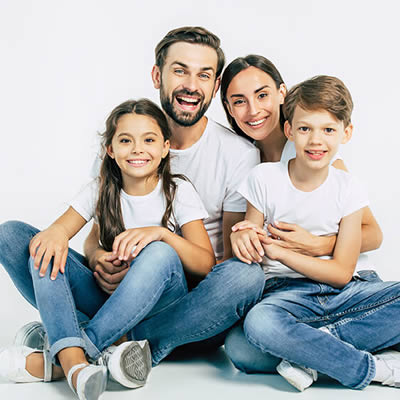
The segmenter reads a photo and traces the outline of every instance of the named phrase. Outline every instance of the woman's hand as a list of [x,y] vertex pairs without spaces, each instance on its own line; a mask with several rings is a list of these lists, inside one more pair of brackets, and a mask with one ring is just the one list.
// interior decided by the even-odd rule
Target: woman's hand
[[315,236],[303,228],[295,224],[291,224],[282,222],[275,222],[274,226],[269,224],[267,228],[270,234],[272,239],[271,243],[298,253],[310,256],[315,256],[320,255],[318,250],[322,247],[320,242],[326,240],[332,240],[326,237]]
[[30,254],[34,259],[34,269],[40,269],[39,272],[40,276],[45,276],[47,269],[52,257],[54,257],[53,266],[50,278],[55,281],[58,272],[65,273],[65,265],[68,253],[68,246],[69,238],[67,233],[61,225],[54,224],[47,229],[35,235],[30,241],[29,250]]
[[127,230],[118,235],[114,240],[112,249],[114,255],[117,255],[119,260],[124,261],[135,258],[146,245],[154,241],[162,241],[163,239],[166,228],[157,226],[152,226],[150,227],[136,228]]
[[250,264],[254,262],[261,262],[264,255],[264,250],[262,245],[260,239],[267,235],[265,231],[251,223],[248,224],[254,225],[255,228],[244,228],[245,224],[242,223],[248,221],[244,221],[237,224],[231,228],[237,227],[241,224],[242,229],[239,228],[235,231],[231,233],[231,237],[232,249],[234,255],[240,260],[245,263]]

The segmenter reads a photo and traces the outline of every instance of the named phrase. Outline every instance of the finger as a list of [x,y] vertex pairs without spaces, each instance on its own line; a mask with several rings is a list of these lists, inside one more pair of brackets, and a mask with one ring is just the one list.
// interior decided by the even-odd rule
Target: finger
[[96,272],[94,272],[94,277],[96,281],[96,282],[101,289],[108,294],[111,295],[115,289],[116,288],[108,288],[111,286],[106,282],[104,281],[100,275]]
[[57,251],[54,256],[53,265],[53,266],[50,278],[54,281],[60,269],[62,256],[63,256],[63,252],[61,252]]
[[273,225],[269,224],[267,228],[270,233],[277,239],[279,238],[285,240],[287,234],[288,233],[284,231],[274,227]]
[[255,236],[251,238],[252,247],[255,249],[258,261],[259,262],[263,261],[262,260],[261,256],[262,258],[264,255],[264,251],[263,249],[259,238],[258,235],[255,235]]
[[234,232],[241,229],[244,225],[244,227],[248,226],[248,221],[244,220],[245,221],[241,221],[232,226],[231,230]]
[[239,247],[235,244],[233,244],[232,247],[232,249],[236,257],[241,261],[247,264],[251,264],[251,262],[244,257],[243,256],[240,251]]
[[244,243],[239,243],[238,246],[240,252],[244,259],[246,259],[248,264],[252,264],[251,263],[253,260],[253,258],[249,253]]
[[126,235],[126,231],[125,231],[115,237],[112,247],[112,253],[113,255],[117,255],[121,241],[123,240]]
[[[124,262],[134,253],[137,247],[137,243],[133,242],[134,241],[129,241],[127,244],[123,257]],[[134,258],[136,256],[135,254]]]
[[53,266],[50,277],[51,280],[55,280],[58,274],[59,270],[59,263],[56,267],[53,263]]
[[34,257],[35,257],[37,250],[37,249],[40,245],[40,239],[34,237],[31,241],[29,245],[29,251],[31,256]]
[[46,251],[43,257],[40,268],[39,275],[43,277],[46,274],[48,267],[49,264],[53,255],[49,250],[46,250]]
[[35,269],[39,269],[43,256],[46,250],[44,246],[40,246],[36,251],[35,257],[34,260],[34,267]]
[[60,265],[60,269],[62,273],[65,273],[65,269],[68,253],[68,247],[63,253],[61,259]]
[[286,222],[275,221],[274,224],[275,226],[281,230],[288,231],[292,231],[296,229],[297,225],[295,224],[286,223]]
[[132,253],[132,258],[133,258],[137,257],[141,250],[148,245],[151,241],[151,240],[142,239],[136,246],[136,247]]

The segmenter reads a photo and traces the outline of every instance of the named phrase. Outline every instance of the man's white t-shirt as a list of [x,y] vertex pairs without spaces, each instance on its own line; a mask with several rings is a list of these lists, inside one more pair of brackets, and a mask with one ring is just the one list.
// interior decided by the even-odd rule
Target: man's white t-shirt
[[[275,221],[285,222],[299,225],[314,235],[336,235],[339,230],[339,224],[342,218],[368,205],[368,198],[366,192],[357,180],[347,172],[330,167],[328,177],[318,188],[310,192],[304,192],[298,189],[292,184],[288,171],[288,160],[275,163],[262,163],[255,167],[250,173],[247,180],[239,187],[239,192],[259,211],[264,215],[264,229]],[[268,279],[275,276],[285,276],[298,278],[303,276],[275,260],[264,257],[261,263]],[[365,262],[361,254],[357,267],[364,266]]]
[[198,141],[188,148],[183,150],[170,149],[172,173],[185,175],[192,182],[200,196],[209,215],[204,221],[205,226],[211,241],[217,259],[223,256],[222,216],[223,212],[246,212],[246,201],[237,191],[238,186],[245,178],[251,169],[260,162],[259,152],[253,144],[212,120],[208,119],[207,127]]
[[[162,186],[162,180],[160,179],[155,189],[149,194],[142,196],[131,196],[121,189],[121,204],[123,221],[126,229],[137,228],[151,226],[161,226],[161,222],[166,208],[166,201]],[[208,215],[196,191],[191,183],[180,179],[176,179],[177,187],[173,204],[173,219],[172,223],[178,228],[191,221],[207,218]],[[96,206],[98,197],[98,179],[91,181],[69,204],[87,221],[95,217]]]

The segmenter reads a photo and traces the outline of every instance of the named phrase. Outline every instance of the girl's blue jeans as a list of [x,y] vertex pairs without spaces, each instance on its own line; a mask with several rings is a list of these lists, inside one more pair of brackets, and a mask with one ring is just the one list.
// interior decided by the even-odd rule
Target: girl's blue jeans
[[51,353],[53,357],[62,349],[73,346],[83,347],[91,359],[97,359],[103,350],[126,333],[131,340],[148,339],[152,350],[153,364],[157,364],[175,348],[188,343],[202,341],[223,333],[243,317],[248,310],[261,298],[264,284],[263,273],[257,265],[248,266],[238,261],[218,264],[194,290],[188,293],[182,265],[175,251],[168,245],[162,242],[154,242],[145,247],[132,263],[129,271],[113,294],[109,296],[98,287],[84,257],[70,248],[64,274],[59,273],[54,281],[49,278],[52,264],[44,277],[39,277],[39,271],[33,268],[33,261],[29,255],[29,241],[39,230],[21,222],[11,221],[0,225],[0,262],[5,268],[17,288],[27,301],[39,310],[49,340]]
[[[360,271],[360,276],[355,278],[342,289],[336,289],[328,285],[306,279],[274,278],[267,280],[262,300],[249,311],[242,326],[235,327],[226,338],[225,347],[228,354],[237,367],[246,372],[275,372],[276,365],[283,359],[317,370],[354,389],[362,389],[368,385],[375,375],[375,364],[370,354],[400,343],[400,282],[382,282],[374,271]],[[331,334],[317,328],[326,327]]]

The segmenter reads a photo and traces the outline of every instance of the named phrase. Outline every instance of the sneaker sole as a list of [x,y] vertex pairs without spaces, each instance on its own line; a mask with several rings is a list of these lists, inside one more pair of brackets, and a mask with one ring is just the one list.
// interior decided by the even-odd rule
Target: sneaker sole
[[[44,341],[43,337],[44,333],[42,322],[34,321],[27,324],[20,328],[16,335],[14,340],[14,344],[20,346],[26,346],[32,348],[38,349],[39,350],[43,350],[44,346]],[[34,334],[36,330],[39,334]],[[39,333],[43,331],[43,334]]]
[[288,382],[298,390],[302,392],[307,388],[313,384],[314,380],[305,372],[300,369],[290,366],[289,368],[282,365],[282,361],[276,369],[279,374]]

